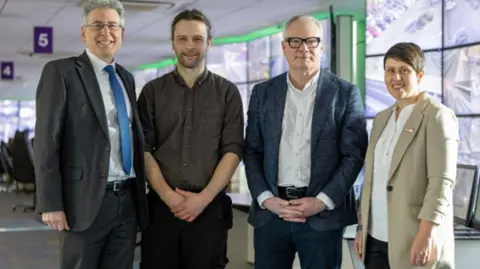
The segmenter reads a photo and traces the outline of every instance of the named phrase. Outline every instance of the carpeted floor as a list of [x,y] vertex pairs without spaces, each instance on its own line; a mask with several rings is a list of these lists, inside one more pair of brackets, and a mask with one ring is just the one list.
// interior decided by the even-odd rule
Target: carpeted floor
[[[48,230],[48,228],[37,220],[34,213],[29,212],[25,213],[21,208],[14,213],[11,209],[11,205],[15,203],[31,203],[32,199],[31,195],[17,195],[13,193],[0,192],[0,269],[58,269],[58,241],[56,232]],[[229,238],[229,254],[230,264],[226,267],[229,269],[249,269],[254,267],[246,263],[246,237],[245,237],[247,226],[245,213],[234,211],[234,228],[230,231]],[[137,261],[139,256],[139,250],[137,247],[136,254]]]

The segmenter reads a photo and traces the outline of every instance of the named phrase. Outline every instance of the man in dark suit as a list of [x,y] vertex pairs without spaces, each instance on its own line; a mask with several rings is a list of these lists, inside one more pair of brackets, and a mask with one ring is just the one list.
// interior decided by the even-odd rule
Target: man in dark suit
[[303,269],[339,269],[342,261],[342,240],[344,227],[357,223],[354,193],[352,187],[362,167],[368,141],[362,101],[358,88],[325,70],[320,69],[323,27],[317,20],[309,16],[298,16],[291,19],[286,25],[282,47],[289,66],[288,72],[255,86],[250,99],[244,160],[249,188],[255,201],[252,205],[249,220],[254,227],[255,266],[259,268],[291,269],[297,251]]
[[42,220],[52,228],[61,231],[61,269],[132,268],[137,227],[145,228],[147,221],[143,150],[144,140],[136,106],[134,77],[114,60],[115,53],[121,45],[123,37],[124,9],[118,0],[90,0],[84,8],[84,22],[82,28],[82,38],[86,44],[87,50],[80,56],[52,61],[45,65],[38,85],[36,102],[35,151],[35,168],[38,202],[37,210],[42,214]]

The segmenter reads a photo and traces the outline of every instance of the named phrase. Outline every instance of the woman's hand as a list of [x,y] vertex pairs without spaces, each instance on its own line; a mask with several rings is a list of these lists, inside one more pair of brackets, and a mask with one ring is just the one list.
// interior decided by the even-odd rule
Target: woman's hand
[[355,251],[357,258],[361,261],[363,257],[363,234],[362,230],[358,230],[356,234],[356,237],[354,243],[355,247]]
[[435,239],[434,233],[426,231],[419,230],[416,235],[412,244],[410,255],[410,263],[414,266],[425,266],[430,262],[436,259],[435,255],[436,255],[437,242]]

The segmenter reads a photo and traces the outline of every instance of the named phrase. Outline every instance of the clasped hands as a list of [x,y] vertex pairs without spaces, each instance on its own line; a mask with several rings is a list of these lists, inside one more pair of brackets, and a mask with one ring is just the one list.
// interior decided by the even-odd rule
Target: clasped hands
[[202,213],[205,208],[212,200],[206,194],[202,193],[195,193],[188,191],[182,190],[178,188],[169,193],[166,198],[165,202],[171,210],[175,217],[188,222],[192,222]]
[[278,216],[286,221],[293,222],[306,222],[306,219],[311,216],[317,214],[323,210],[324,206],[322,201],[314,197],[306,197],[288,201],[281,199],[277,197],[270,197],[263,202],[263,206],[270,211],[278,215]]

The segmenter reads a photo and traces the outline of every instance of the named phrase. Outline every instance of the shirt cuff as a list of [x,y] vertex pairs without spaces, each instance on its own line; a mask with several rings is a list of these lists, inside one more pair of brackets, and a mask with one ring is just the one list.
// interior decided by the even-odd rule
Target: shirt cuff
[[335,204],[334,203],[325,193],[321,192],[315,197],[318,199],[322,201],[328,210],[333,210],[335,208]]
[[263,205],[264,201],[271,197],[274,197],[273,193],[270,191],[265,191],[263,192],[257,197],[257,201],[260,207],[260,208],[265,209]]

